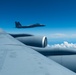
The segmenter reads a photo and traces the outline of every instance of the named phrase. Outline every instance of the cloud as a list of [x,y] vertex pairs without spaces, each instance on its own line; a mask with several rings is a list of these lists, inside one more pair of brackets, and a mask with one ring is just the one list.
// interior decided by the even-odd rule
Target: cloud
[[54,33],[56,34],[52,34],[51,33],[50,38],[62,38],[68,36],[66,34],[60,33]]
[[50,46],[48,44],[48,47],[57,48],[76,48],[76,44],[70,43],[69,43],[66,41],[62,42],[64,43],[59,44],[55,44]]
[[69,34],[65,33],[53,33],[49,35],[47,35],[49,39],[50,38],[76,38],[76,33],[69,33],[71,34],[67,33]]
[[76,34],[71,34],[71,38],[72,37],[76,38]]

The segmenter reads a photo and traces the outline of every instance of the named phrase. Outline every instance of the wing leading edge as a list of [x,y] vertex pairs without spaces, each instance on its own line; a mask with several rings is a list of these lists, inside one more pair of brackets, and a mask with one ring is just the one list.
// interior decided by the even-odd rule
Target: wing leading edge
[[32,49],[31,49],[17,40],[12,37],[6,33],[4,31],[0,30],[0,75],[76,75],[75,73],[60,65],[44,56],[40,54]]

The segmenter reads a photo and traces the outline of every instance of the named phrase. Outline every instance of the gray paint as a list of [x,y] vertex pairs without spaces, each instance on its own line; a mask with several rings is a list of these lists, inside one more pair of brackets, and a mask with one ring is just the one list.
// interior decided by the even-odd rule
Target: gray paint
[[[46,48],[32,47],[32,46],[29,46],[31,48],[39,52],[40,53],[44,55],[57,62],[58,63],[62,65],[75,72],[76,72],[76,49],[71,49],[71,48],[51,48],[51,47],[46,47]],[[29,42],[30,42],[30,40],[32,40],[31,44],[32,43],[32,45],[34,44],[34,46],[36,45],[37,46],[41,44],[39,42],[41,42],[39,41],[41,37],[38,36],[32,36],[32,38],[30,36],[28,37],[25,36],[24,38],[22,35],[19,34],[19,36],[17,36],[18,38],[17,40],[21,41],[22,43],[25,42],[25,43],[29,43],[30,44]],[[20,37],[21,35],[22,37]],[[37,40],[35,41],[35,39]],[[36,38],[34,39],[34,38]],[[30,38],[29,37],[30,37]],[[33,39],[32,38],[33,38]],[[35,42],[35,43],[34,43]]]
[[57,56],[49,56],[49,58],[62,65],[65,67],[66,67],[71,70],[75,72],[76,72],[76,55],[64,55],[60,56],[61,55]]
[[30,36],[26,37],[16,37],[16,39],[20,41],[26,45],[38,47],[46,47],[47,45],[47,38],[44,36]]
[[32,49],[31,49],[27,46],[18,41],[12,37],[1,30],[0,31],[0,54],[1,52],[0,60],[3,60],[0,62],[4,63],[0,66],[1,67],[0,74],[1,75],[76,75],[76,73],[75,73],[70,70],[66,68],[51,60],[37,52]]
[[66,48],[53,48],[49,47],[43,48],[31,47],[33,49],[48,57],[49,58],[62,65],[75,72],[76,72],[76,49]]
[[43,48],[33,47],[30,46],[30,48],[31,48],[46,56],[51,56],[64,55],[76,55],[76,50],[75,49],[65,48],[55,48],[47,47]]

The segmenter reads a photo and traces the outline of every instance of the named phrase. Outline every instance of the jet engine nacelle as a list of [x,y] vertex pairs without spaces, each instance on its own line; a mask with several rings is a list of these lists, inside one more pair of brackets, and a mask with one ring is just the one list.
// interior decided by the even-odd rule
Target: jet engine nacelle
[[28,36],[26,37],[15,37],[16,39],[29,46],[40,47],[46,47],[47,45],[47,39],[44,35],[44,37],[36,36]]

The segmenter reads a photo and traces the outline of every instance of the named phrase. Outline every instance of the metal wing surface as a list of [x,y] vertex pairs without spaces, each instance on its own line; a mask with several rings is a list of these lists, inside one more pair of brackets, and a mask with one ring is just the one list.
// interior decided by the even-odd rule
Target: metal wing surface
[[76,75],[76,74],[68,69],[53,61],[44,56],[37,52],[32,49],[31,49],[27,46],[23,44],[14,38],[7,34],[7,33],[0,29],[0,75]]

